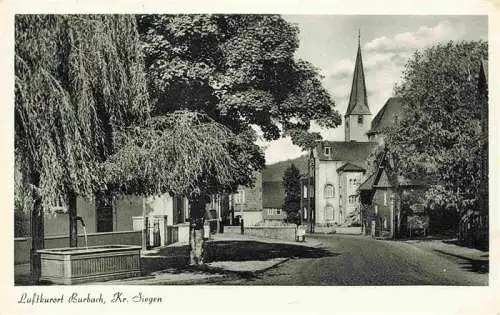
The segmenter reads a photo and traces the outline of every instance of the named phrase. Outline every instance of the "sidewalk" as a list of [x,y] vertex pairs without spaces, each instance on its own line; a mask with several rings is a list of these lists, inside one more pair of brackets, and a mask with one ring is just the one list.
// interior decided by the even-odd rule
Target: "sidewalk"
[[457,257],[463,259],[487,263],[489,260],[489,252],[463,246],[457,244],[456,239],[447,239],[443,240],[407,240],[402,242],[411,244],[420,247],[433,250],[440,253],[448,255]]

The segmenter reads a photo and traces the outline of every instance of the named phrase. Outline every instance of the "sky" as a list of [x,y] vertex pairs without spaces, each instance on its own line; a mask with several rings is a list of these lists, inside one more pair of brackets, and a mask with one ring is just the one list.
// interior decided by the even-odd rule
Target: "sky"
[[[460,16],[442,15],[437,16],[419,15],[284,15],[284,19],[297,25],[300,31],[299,36],[300,43],[295,58],[309,61],[318,68],[323,77],[323,84],[335,101],[335,108],[343,116],[346,110],[351,86],[358,41],[358,28],[360,32],[360,38],[369,106],[374,118],[378,111],[392,94],[394,86],[400,80],[406,61],[416,50],[425,48],[441,42],[468,40],[488,39],[488,16],[464,15]],[[298,147],[293,145],[288,137],[274,141],[258,143],[264,148],[267,164],[295,158],[305,153]],[[325,140],[344,141],[344,124],[334,129],[322,129],[313,124],[312,131],[319,131]]]

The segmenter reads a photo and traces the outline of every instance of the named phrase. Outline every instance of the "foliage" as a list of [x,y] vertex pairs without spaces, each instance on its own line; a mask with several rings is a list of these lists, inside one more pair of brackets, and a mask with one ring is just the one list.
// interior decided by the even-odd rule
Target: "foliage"
[[134,122],[146,119],[150,111],[140,46],[135,19],[124,15],[16,15],[15,26],[15,153],[18,170],[15,177],[16,183],[16,194],[17,204],[28,210],[30,205],[26,203],[26,199],[41,198],[43,208],[47,209],[50,205],[67,202],[68,192],[74,192],[79,195],[88,196],[105,186],[100,165],[115,149],[111,134]]
[[[340,115],[333,109],[334,103],[326,90],[322,87],[319,74],[312,65],[304,61],[294,59],[293,55],[298,46],[298,28],[276,15],[144,15],[138,17],[139,30],[145,48],[148,85],[152,100],[160,113],[168,113],[178,110],[189,110],[205,113],[238,135],[244,132],[251,135],[251,125],[259,128],[266,140],[274,140],[285,134],[291,134],[294,141],[309,129],[311,120],[315,120],[324,126],[335,127],[341,123]],[[247,144],[241,151],[253,156],[263,156],[260,148]],[[300,139],[296,144],[303,145]]]
[[480,109],[478,90],[478,75],[481,59],[487,58],[487,43],[481,41],[440,44],[421,52],[417,51],[408,62],[404,71],[402,84],[396,87],[395,93],[403,98],[405,115],[401,123],[387,130],[385,141],[386,147],[395,159],[399,173],[411,178],[426,178],[431,177],[435,180],[428,188],[425,195],[426,205],[433,207],[445,206],[454,208],[460,211],[468,207],[474,207],[477,202],[480,179],[481,146],[486,139],[481,139],[480,126]]
[[252,162],[244,156],[239,156],[233,152],[232,147],[237,146],[241,140],[228,129],[202,114],[182,111],[177,111],[172,114],[153,117],[140,126],[132,126],[125,132],[119,133],[116,138],[120,148],[116,154],[110,157],[106,163],[105,170],[109,177],[107,181],[124,193],[139,192],[148,195],[153,195],[169,192],[173,194],[185,195],[220,192],[233,186],[235,182],[239,180],[241,166]]
[[287,221],[294,223],[300,223],[300,206],[301,192],[300,173],[297,167],[292,163],[285,171],[283,177],[283,183],[285,190],[285,197],[283,206],[283,210],[287,213]]

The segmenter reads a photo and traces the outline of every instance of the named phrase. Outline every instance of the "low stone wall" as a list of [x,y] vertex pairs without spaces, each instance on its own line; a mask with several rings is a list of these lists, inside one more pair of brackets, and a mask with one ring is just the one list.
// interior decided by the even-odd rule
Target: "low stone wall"
[[[251,226],[249,227],[244,227],[244,235],[248,235],[260,237],[270,238],[291,241],[295,241],[296,233],[296,226]],[[233,233],[240,234],[242,229],[238,226],[225,226],[224,231],[228,233]]]
[[[88,246],[117,244],[122,245],[141,245],[142,235],[142,231],[120,231],[118,232],[113,232],[91,233],[87,234],[88,242]],[[31,239],[30,237],[14,238],[14,264],[20,264],[29,263],[30,259]],[[45,249],[69,247],[69,236],[49,236],[45,237]],[[85,240],[84,235],[78,234],[78,243],[79,247],[85,246]]]

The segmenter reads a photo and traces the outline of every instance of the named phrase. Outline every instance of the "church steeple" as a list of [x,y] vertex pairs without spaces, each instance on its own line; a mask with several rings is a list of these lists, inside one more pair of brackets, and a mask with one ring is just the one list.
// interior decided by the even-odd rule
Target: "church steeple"
[[358,29],[358,47],[355,65],[350,96],[349,101],[348,107],[345,115],[370,115],[371,113],[368,106],[365,80],[360,43],[360,32]]
[[358,46],[352,83],[349,101],[345,116],[345,141],[368,141],[368,138],[366,134],[369,130],[370,124],[371,113],[368,105],[365,78],[362,59],[360,39],[360,32],[358,29]]

